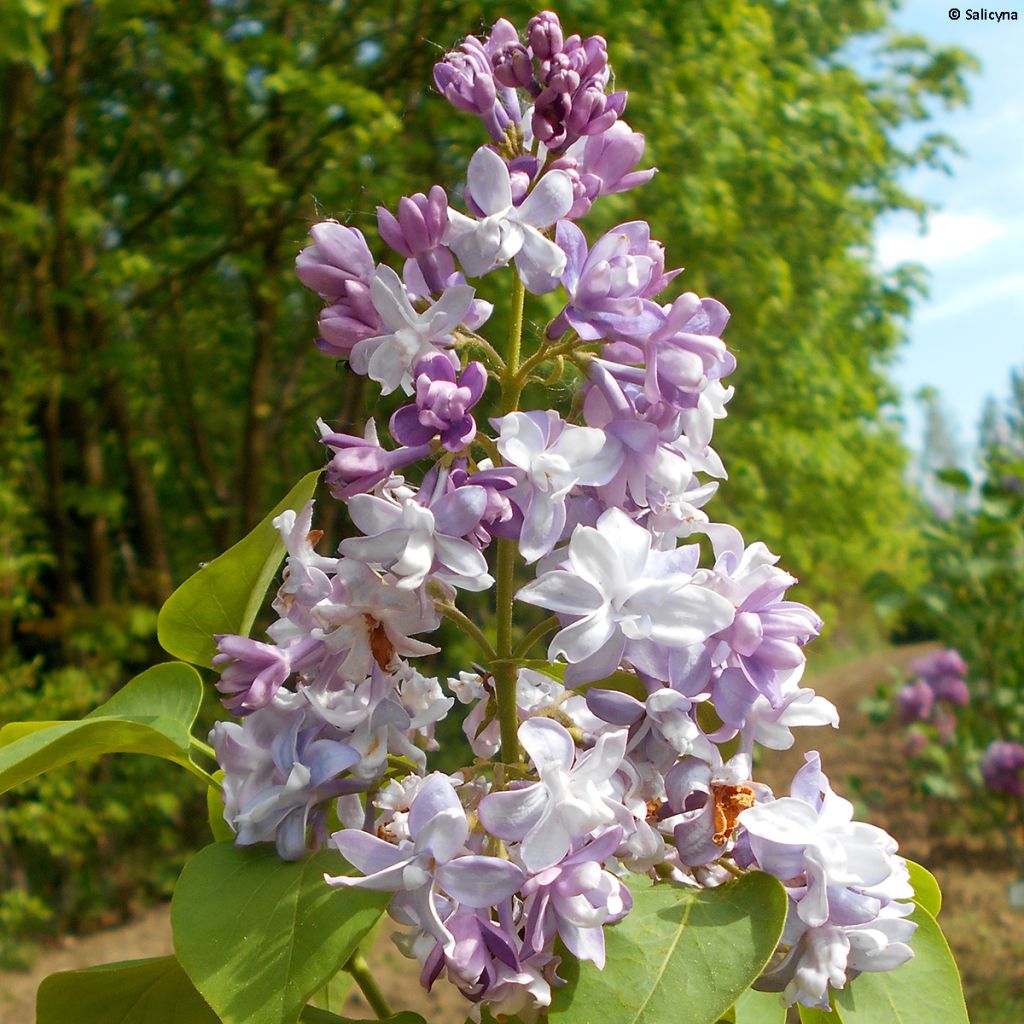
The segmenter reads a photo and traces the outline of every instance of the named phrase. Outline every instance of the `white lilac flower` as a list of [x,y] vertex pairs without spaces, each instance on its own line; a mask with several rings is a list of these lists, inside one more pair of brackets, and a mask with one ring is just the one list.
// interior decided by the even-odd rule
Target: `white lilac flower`
[[423,494],[390,500],[367,494],[355,495],[349,501],[348,510],[354,524],[366,536],[345,539],[340,546],[341,553],[389,570],[398,578],[397,587],[416,590],[432,575],[450,585],[473,591],[485,590],[493,584],[484,556],[476,545],[464,539],[478,525],[487,505],[487,494],[483,487],[464,486],[444,494],[427,504]]
[[452,333],[469,312],[475,294],[472,286],[457,284],[445,289],[443,296],[421,313],[415,309],[399,276],[389,267],[382,265],[376,269],[371,285],[373,304],[389,332],[359,341],[352,350],[349,361],[353,371],[367,376],[382,385],[382,393],[386,395],[401,387],[408,395],[414,391],[412,370],[421,358],[451,347],[453,342]]
[[568,569],[550,570],[518,592],[519,599],[554,611],[568,623],[553,638],[548,651],[551,658],[563,657],[570,665],[566,678],[578,682],[601,679],[616,669],[624,655],[644,666],[657,661],[659,655],[697,645],[732,622],[734,611],[732,604],[705,586],[691,572],[681,571],[688,553],[652,551],[652,535],[617,508],[603,512],[595,527],[577,526],[568,545]]
[[299,512],[289,509],[276,516],[273,523],[286,547],[287,555],[282,583],[278,596],[279,600],[286,605],[291,600],[296,598],[306,603],[314,603],[330,593],[329,575],[336,571],[339,560],[335,557],[323,556],[316,552],[315,544],[322,536],[322,531],[312,529],[314,502],[311,498]]
[[791,795],[745,809],[739,816],[753,860],[760,868],[790,884],[795,890],[796,912],[801,921],[814,929],[830,921],[844,925],[865,924],[877,916],[879,909],[891,900],[912,897],[905,861],[897,855],[897,842],[879,827],[853,820],[853,804],[834,793],[821,770],[817,752],[810,752],[792,784]]
[[600,430],[566,424],[556,412],[514,412],[493,422],[499,433],[497,445],[504,461],[522,471],[522,480],[510,494],[524,512],[519,548],[527,562],[534,561],[550,551],[561,537],[566,521],[566,499],[576,485],[597,485],[605,482],[616,469],[617,452],[606,447],[606,435]]
[[364,875],[325,877],[330,885],[403,893],[420,927],[435,937],[448,953],[454,953],[454,938],[444,924],[438,905],[442,892],[462,905],[474,908],[489,907],[513,894],[525,878],[521,869],[507,861],[470,852],[466,847],[470,828],[455,789],[444,775],[435,772],[419,790],[410,810],[408,824],[410,838],[394,845],[364,831],[345,829],[333,834],[331,840],[344,857]]
[[541,233],[567,214],[574,201],[572,180],[564,170],[550,170],[542,176],[532,191],[519,206],[514,206],[510,172],[504,160],[492,149],[484,147],[477,150],[470,162],[467,175],[468,190],[484,217],[478,220],[450,209],[447,241],[458,257],[468,277],[477,277],[514,259],[523,282],[531,292],[541,293],[553,290],[565,268],[567,256],[556,244]]
[[632,820],[627,811],[612,800],[609,781],[622,763],[627,736],[624,730],[607,733],[600,737],[592,750],[578,757],[574,741],[566,728],[550,719],[533,718],[519,728],[519,739],[540,777],[537,783],[490,794],[482,800],[479,809],[480,819],[489,832],[502,839],[519,843],[518,855],[527,871],[535,873],[552,867],[564,858],[574,844],[599,828],[619,823],[630,828]]
[[329,651],[344,655],[336,671],[344,678],[360,682],[368,676],[374,663],[386,671],[393,667],[395,656],[412,657],[438,653],[435,646],[413,638],[415,634],[435,630],[440,622],[440,615],[423,592],[401,588],[383,578],[362,562],[347,558],[339,563],[332,597],[318,604],[315,613],[322,627],[322,638]]

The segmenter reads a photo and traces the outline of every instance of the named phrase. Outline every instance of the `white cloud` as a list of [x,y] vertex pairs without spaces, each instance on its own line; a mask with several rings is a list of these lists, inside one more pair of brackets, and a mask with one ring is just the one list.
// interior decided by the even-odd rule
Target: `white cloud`
[[927,266],[943,261],[953,260],[974,252],[1005,236],[1008,230],[1007,224],[987,214],[938,212],[930,217],[925,233],[903,229],[883,229],[876,240],[876,254],[879,261],[885,268],[909,261],[922,263]]

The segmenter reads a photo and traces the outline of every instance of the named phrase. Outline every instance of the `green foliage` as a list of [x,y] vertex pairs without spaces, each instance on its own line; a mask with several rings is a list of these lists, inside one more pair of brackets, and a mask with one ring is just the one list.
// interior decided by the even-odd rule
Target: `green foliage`
[[110,964],[52,974],[41,983],[37,998],[36,1024],[68,1024],[69,1008],[74,1007],[74,1024],[219,1024],[219,1019],[197,992],[174,957],[165,957]]
[[272,520],[287,509],[299,510],[312,497],[320,473],[315,471],[304,476],[254,529],[226,552],[203,566],[174,592],[161,608],[158,619],[158,638],[164,649],[174,656],[208,668],[216,651],[214,636],[218,634],[249,634],[270,585],[284,557],[285,547]]
[[334,890],[324,884],[323,873],[341,874],[347,867],[337,854],[324,851],[296,863],[282,862],[271,845],[240,849],[229,843],[218,843],[204,849],[189,862],[177,884],[172,905],[175,951],[190,979],[225,1024],[294,1024],[307,1001],[340,969],[383,913],[390,894],[356,890]]
[[612,1024],[655,1024],[669,1019],[680,1024],[713,1024],[734,1005],[741,993],[748,988],[775,951],[786,915],[786,893],[775,879],[760,873],[752,873],[717,889],[694,890],[667,884],[652,886],[642,877],[630,883],[635,903],[628,917],[606,931],[607,965],[599,972],[592,963],[567,960],[562,969],[568,985],[555,991],[549,1016],[553,1024],[589,1024],[597,1019]]
[[202,701],[202,683],[194,669],[181,663],[169,663],[153,667],[131,681],[105,704],[77,722],[28,722],[7,724],[0,732],[0,793],[45,772],[75,760],[116,752],[142,753],[170,760],[194,770],[190,756],[190,730]]
[[916,862],[907,860],[907,864],[910,874],[910,879],[914,892],[914,900],[932,916],[937,917],[941,911],[942,901],[942,896],[940,888],[936,879],[928,870]]

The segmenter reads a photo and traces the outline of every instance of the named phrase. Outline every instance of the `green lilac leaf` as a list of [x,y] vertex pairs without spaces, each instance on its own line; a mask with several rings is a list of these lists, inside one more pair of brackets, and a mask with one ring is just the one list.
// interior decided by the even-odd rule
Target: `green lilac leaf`
[[299,510],[312,496],[320,474],[316,471],[305,475],[250,533],[221,555],[203,566],[174,591],[160,610],[157,626],[159,643],[171,656],[208,668],[216,652],[214,634],[248,635],[267,591],[284,557],[285,547],[271,521],[286,509]]
[[569,984],[555,992],[549,1016],[552,1024],[695,1024],[712,1024],[728,1011],[759,974],[776,949],[786,916],[786,893],[776,879],[759,872],[750,872],[735,881],[715,889],[690,888],[666,883],[641,888],[633,886],[634,909],[620,922],[606,929],[607,964],[601,972],[592,963],[566,959],[561,972]]
[[202,701],[202,683],[196,671],[189,665],[176,662],[154,666],[130,681],[107,702],[78,722],[22,722],[7,724],[0,732],[0,793],[45,772],[77,760],[112,753],[138,753],[160,757],[193,769],[189,754],[191,728]]
[[328,887],[323,874],[340,874],[351,870],[337,853],[323,850],[298,862],[283,862],[269,843],[241,849],[224,841],[205,848],[185,866],[174,893],[171,916],[176,954],[192,981],[225,1024],[295,1024],[308,1000],[328,983],[382,915],[391,894]]

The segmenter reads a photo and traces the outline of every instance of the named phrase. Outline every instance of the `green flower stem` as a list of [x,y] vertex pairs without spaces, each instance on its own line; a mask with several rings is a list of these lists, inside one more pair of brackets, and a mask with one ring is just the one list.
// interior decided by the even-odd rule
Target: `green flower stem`
[[372,974],[364,957],[357,951],[349,959],[344,968],[354,979],[377,1017],[382,1020],[392,1016],[392,1011],[385,997]]
[[193,736],[190,736],[190,747],[194,750],[199,752],[216,761],[217,757],[213,748],[203,741]]
[[[518,721],[516,702],[516,666],[512,659],[514,651],[513,636],[513,608],[517,546],[513,540],[499,538],[497,546],[495,585],[497,626],[495,650],[496,658],[492,667],[501,743],[500,755],[503,762],[510,764],[519,762]],[[524,316],[525,287],[517,272],[513,270],[514,281],[510,313],[508,340],[505,355],[505,370],[502,376],[502,414],[517,411],[523,385],[519,372]]]
[[455,623],[473,638],[487,659],[491,661],[497,658],[497,653],[481,629],[461,611],[452,604],[438,604],[438,610],[446,617]]
[[549,632],[557,628],[560,624],[558,618],[552,615],[541,622],[532,629],[515,649],[513,657],[518,660],[524,658],[532,646]]

